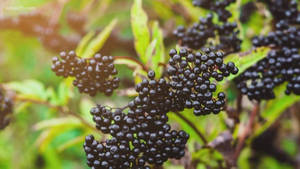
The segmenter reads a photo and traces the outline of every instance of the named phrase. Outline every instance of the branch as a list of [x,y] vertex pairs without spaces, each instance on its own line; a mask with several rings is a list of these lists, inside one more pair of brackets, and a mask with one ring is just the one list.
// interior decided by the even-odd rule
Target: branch
[[98,131],[98,130],[83,118],[79,115],[78,114],[71,111],[66,110],[64,107],[60,106],[54,105],[46,101],[43,101],[31,98],[27,98],[19,96],[15,96],[12,98],[16,101],[23,102],[30,102],[36,104],[44,105],[50,108],[57,110],[59,112],[60,112],[65,115],[69,115],[74,117],[78,119],[81,123],[85,125],[91,129]]
[[178,112],[174,112],[175,116],[176,115],[184,121],[194,130],[204,143],[206,145],[208,142],[206,138],[204,136],[197,128],[191,121],[182,115]]
[[243,149],[245,142],[247,138],[251,133],[253,129],[254,125],[255,119],[259,112],[259,108],[260,104],[258,103],[256,103],[256,104],[250,115],[250,118],[245,130],[239,137],[239,142],[236,148],[236,149],[235,153],[233,157],[233,161],[236,161],[238,158],[240,154],[242,149]]

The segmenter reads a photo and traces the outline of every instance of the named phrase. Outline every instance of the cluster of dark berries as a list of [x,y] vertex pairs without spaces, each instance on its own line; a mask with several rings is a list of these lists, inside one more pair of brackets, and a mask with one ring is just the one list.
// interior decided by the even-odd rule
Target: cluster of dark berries
[[237,0],[193,0],[193,5],[196,6],[204,8],[215,12],[218,16],[220,21],[225,22],[233,15],[225,8],[228,6],[232,3],[236,1]]
[[218,93],[216,98],[213,93],[216,92],[216,84],[211,80],[214,79],[217,81],[222,81],[223,79],[231,74],[238,74],[238,69],[233,62],[228,62],[226,65],[223,61],[224,54],[221,52],[213,52],[211,49],[207,48],[202,53],[200,52],[193,53],[182,47],[178,53],[174,48],[170,52],[171,57],[169,61],[168,73],[170,80],[171,89],[175,93],[176,99],[175,105],[181,110],[184,108],[194,108],[194,114],[198,116],[199,115],[206,115],[212,113],[218,114],[223,108],[225,103],[225,94],[222,92]]
[[186,108],[190,109],[194,108],[194,114],[198,116],[212,113],[216,114],[223,110],[225,105],[225,94],[222,92],[217,93],[215,98],[216,85],[212,80],[220,81],[231,74],[238,74],[238,69],[232,61],[226,64],[223,61],[224,54],[221,52],[213,52],[210,48],[205,48],[203,52],[198,52],[194,53],[183,47],[178,53],[175,49],[170,50],[170,56],[167,77],[165,78],[155,79],[155,71],[148,71],[148,78],[137,84],[135,88],[138,94],[125,108],[129,110],[121,109],[117,109],[113,110],[102,105],[98,105],[90,110],[96,124],[96,128],[105,134],[109,134],[111,138],[103,142],[96,141],[93,136],[87,136],[84,146],[88,161],[87,164],[93,168],[125,168],[135,169],[142,168],[149,168],[149,165],[159,166],[171,158],[179,159],[183,157],[185,153],[185,146],[189,136],[186,132],[172,130],[168,122],[167,112],[179,112]]
[[[267,46],[272,48],[266,57],[251,67],[235,79],[238,89],[240,89],[241,93],[247,95],[249,99],[262,100],[275,99],[274,88],[279,85],[287,82],[286,94],[294,93],[295,94],[300,95],[300,57],[299,53],[300,45],[300,30],[296,21],[298,11],[297,10],[295,1],[287,1],[275,0],[273,1],[266,1],[274,17],[274,31],[270,32],[265,36],[254,37],[252,42],[255,47]],[[272,5],[276,7],[275,9]],[[272,4],[268,3],[272,2]]]
[[296,0],[259,0],[265,3],[270,11],[275,20],[275,22],[278,22],[283,20],[287,21],[292,24],[300,24],[300,14],[298,10],[298,4]]
[[[240,51],[241,40],[238,38],[239,30],[237,30],[237,24],[235,23],[224,22],[220,24],[213,23],[213,14],[209,14],[204,18],[200,18],[198,23],[194,23],[191,27],[185,28],[182,26],[177,27],[173,32],[173,33],[179,41],[179,45],[193,49],[200,49],[205,46],[210,46],[208,47],[213,48],[216,50],[222,50],[227,54],[235,52]],[[220,41],[217,43],[213,45],[214,41]]]
[[148,74],[149,80],[144,80],[136,86],[136,89],[139,94],[135,99],[128,104],[129,109],[126,113],[120,109],[116,109],[114,112],[106,107],[99,105],[91,110],[91,113],[96,124],[96,128],[106,134],[110,134],[112,138],[102,143],[96,142],[92,136],[87,136],[84,146],[88,161],[88,166],[96,168],[118,168],[122,169],[129,168],[135,169],[144,168],[149,168],[149,165],[161,165],[170,158],[180,159],[185,153],[185,145],[189,137],[187,133],[183,131],[179,131],[171,130],[171,126],[167,124],[168,120],[167,114],[173,104],[170,98],[170,88],[168,84],[164,79],[154,80],[155,73],[151,70]]
[[49,22],[49,18],[46,16],[42,15],[38,13],[30,13],[26,14],[22,14],[15,18],[9,17],[4,17],[0,18],[0,29],[8,29],[17,30],[22,32],[26,35],[38,37],[38,38],[43,44],[43,45],[51,50],[55,51],[70,50],[76,48],[76,46],[79,40],[79,37],[75,36],[70,36],[66,37],[59,34],[59,25],[57,24],[50,24]]
[[56,74],[58,76],[69,77],[73,77],[77,78],[73,81],[73,85],[77,87],[81,93],[87,93],[91,96],[95,96],[99,92],[101,92],[108,96],[112,94],[114,89],[118,88],[120,80],[116,77],[112,77],[118,73],[114,66],[113,61],[113,56],[103,56],[100,54],[95,54],[93,58],[88,59],[80,58],[76,55],[74,51],[70,51],[69,53],[63,52],[60,53],[60,57],[54,57],[52,60],[53,64],[52,69]]
[[13,111],[13,103],[11,99],[5,96],[5,95],[4,91],[0,88],[0,129],[3,129],[9,124],[10,120],[9,113],[10,115]]

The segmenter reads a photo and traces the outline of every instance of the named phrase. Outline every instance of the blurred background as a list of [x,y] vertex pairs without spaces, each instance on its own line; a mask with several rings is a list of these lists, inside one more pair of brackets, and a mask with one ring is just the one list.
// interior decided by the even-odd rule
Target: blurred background
[[[131,98],[132,90],[138,79],[134,78],[135,72],[126,65],[117,65],[121,82],[121,88],[110,97],[99,94],[94,98],[84,94],[80,94],[72,85],[72,79],[64,79],[56,76],[51,70],[51,57],[58,55],[60,51],[74,50],[87,39],[94,37],[109,29],[108,25],[115,23],[102,43],[100,53],[104,55],[123,56],[137,58],[137,54],[134,47],[134,38],[130,23],[132,0],[0,0],[0,81],[8,90],[8,94],[13,96],[18,94],[15,104],[15,109],[9,126],[0,132],[0,169],[87,169],[85,154],[82,147],[86,135],[93,134],[99,139],[106,138],[101,133],[94,130],[89,110],[97,103],[114,107],[124,106]],[[294,104],[299,101],[299,97],[290,97],[284,104],[280,100],[286,96],[283,96],[265,105],[266,109],[260,120],[269,120],[268,125],[261,126],[256,133],[261,136],[251,139],[242,153],[238,161],[239,168],[244,169],[252,168],[267,169],[293,169],[299,155],[299,127],[300,107]],[[167,51],[176,46],[176,40],[171,33],[179,25],[192,25],[200,16],[204,16],[209,12],[192,6],[191,0],[143,0],[143,7],[148,17],[148,25],[158,24],[163,36],[164,53],[163,58],[168,59]],[[198,150],[202,143],[190,127],[175,116],[170,115],[171,123],[174,128],[183,128],[192,135],[188,143],[188,153],[181,161],[171,160],[163,166],[168,169],[178,169],[187,168],[188,164],[196,163],[196,168],[220,168],[219,164],[226,158],[221,152],[212,152],[208,149]],[[241,10],[243,5],[247,4],[251,0],[240,0],[235,4],[230,6],[233,16],[230,20],[239,22],[240,36],[243,40],[242,51],[247,51],[251,49],[251,39],[254,35],[265,34],[271,29],[271,17],[262,4],[258,4],[258,9],[252,11],[245,21],[240,22]],[[213,140],[228,128],[227,114],[223,113],[218,116],[212,115],[205,117],[191,119],[206,136],[209,141]],[[229,98],[229,105],[233,105],[237,94],[234,87],[226,88]],[[247,121],[248,115],[246,110],[241,116],[241,121]],[[233,129],[236,137],[239,129]],[[251,103],[247,103],[248,107],[251,108]]]

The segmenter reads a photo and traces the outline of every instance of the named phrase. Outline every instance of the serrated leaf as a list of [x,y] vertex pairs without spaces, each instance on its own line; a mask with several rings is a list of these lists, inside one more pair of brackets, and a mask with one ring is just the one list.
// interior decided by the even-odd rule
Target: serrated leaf
[[115,19],[111,21],[109,25],[104,28],[101,33],[98,34],[88,45],[84,51],[81,57],[84,58],[89,58],[91,57],[101,49],[106,41],[110,35],[113,29],[116,25],[117,23],[117,19]]
[[262,47],[249,52],[243,53],[232,54],[227,56],[224,60],[225,63],[230,62],[234,62],[236,66],[237,66],[239,70],[238,74],[234,75],[230,75],[227,79],[226,77],[226,81],[220,82],[222,83],[232,80],[236,77],[240,75],[242,73],[247,69],[260,60],[266,57],[268,53],[270,50],[270,48]]
[[147,59],[145,56],[146,51],[150,43],[150,34],[149,30],[147,26],[148,18],[146,14],[142,8],[142,0],[134,0],[133,7],[132,5],[131,12],[131,25],[135,41],[134,44],[135,44],[135,48],[137,53],[141,59],[141,61],[145,64],[147,63]]
[[83,37],[79,43],[79,44],[76,49],[76,53],[78,56],[82,56],[87,47],[89,43],[95,35],[96,34],[95,31],[91,31]]

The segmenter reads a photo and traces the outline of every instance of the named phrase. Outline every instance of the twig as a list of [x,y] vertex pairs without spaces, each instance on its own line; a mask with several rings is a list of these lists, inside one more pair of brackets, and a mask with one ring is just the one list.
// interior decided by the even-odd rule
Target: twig
[[31,98],[27,98],[19,96],[15,96],[12,98],[16,101],[23,102],[30,102],[36,104],[44,105],[50,108],[57,110],[59,112],[60,112],[65,115],[70,115],[76,118],[82,122],[80,123],[82,123],[88,127],[94,130],[98,131],[95,127],[90,124],[83,118],[79,115],[71,111],[66,110],[65,108],[61,106],[57,106],[50,103],[46,101],[43,101]]
[[245,142],[247,138],[250,134],[252,131],[254,125],[255,119],[259,112],[259,108],[260,104],[258,103],[256,103],[256,104],[250,115],[250,118],[245,130],[242,134],[243,135],[239,136],[239,142],[236,148],[236,149],[235,153],[233,157],[233,161],[236,161],[238,158],[240,154],[242,149],[243,149]]
[[204,136],[197,128],[192,122],[178,112],[174,112],[175,116],[176,115],[184,121],[194,130],[204,143],[206,145],[208,142],[206,138]]

